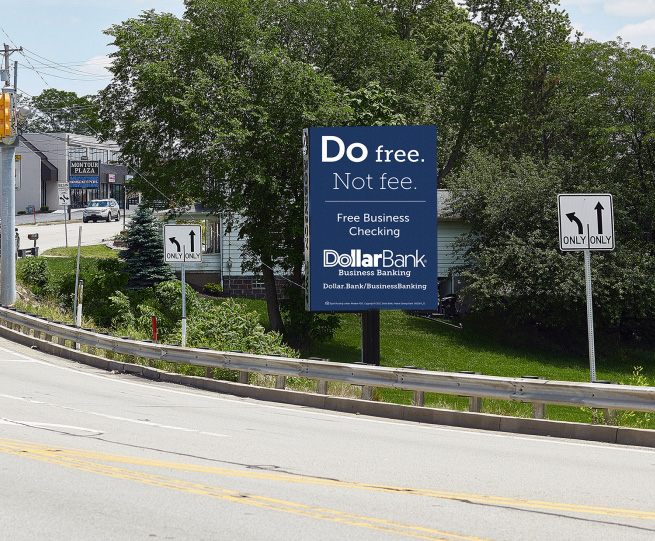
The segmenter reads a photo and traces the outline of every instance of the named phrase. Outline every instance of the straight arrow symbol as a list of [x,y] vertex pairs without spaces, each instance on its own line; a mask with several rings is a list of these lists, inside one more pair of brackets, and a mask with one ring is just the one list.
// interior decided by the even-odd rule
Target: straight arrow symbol
[[604,208],[599,201],[595,207],[594,207],[597,212],[598,232],[600,234],[604,233],[603,232],[602,212]]
[[575,216],[575,212],[571,212],[571,213],[566,214],[567,218],[572,222],[574,222],[575,221],[578,227],[578,234],[581,235],[583,234],[583,225],[581,221]]
[[195,251],[194,243],[195,239],[195,232],[192,230],[189,234],[191,243],[191,247],[190,249],[193,254]]

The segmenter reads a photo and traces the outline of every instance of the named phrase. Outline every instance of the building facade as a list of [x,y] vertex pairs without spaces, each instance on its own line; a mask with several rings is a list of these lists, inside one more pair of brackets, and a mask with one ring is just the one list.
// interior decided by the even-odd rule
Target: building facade
[[111,142],[99,142],[96,138],[68,133],[44,133],[34,134],[28,133],[20,136],[20,143],[16,150],[16,211],[38,209],[46,206],[51,211],[65,208],[59,201],[58,184],[69,184],[71,208],[85,207],[90,200],[100,198],[115,198],[123,209],[124,203],[124,186],[128,171],[126,167],[120,164],[120,156],[118,146]]

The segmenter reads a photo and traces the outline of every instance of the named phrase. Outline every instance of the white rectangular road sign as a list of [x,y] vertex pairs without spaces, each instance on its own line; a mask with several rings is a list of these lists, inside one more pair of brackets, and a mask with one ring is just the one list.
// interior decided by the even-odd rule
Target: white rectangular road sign
[[202,246],[201,225],[164,224],[164,239],[165,261],[169,263],[198,262],[202,262]]
[[564,251],[603,250],[614,250],[615,244],[612,194],[558,194],[559,239],[560,249]]
[[59,205],[70,205],[70,191],[69,184],[64,182],[57,183],[58,195]]

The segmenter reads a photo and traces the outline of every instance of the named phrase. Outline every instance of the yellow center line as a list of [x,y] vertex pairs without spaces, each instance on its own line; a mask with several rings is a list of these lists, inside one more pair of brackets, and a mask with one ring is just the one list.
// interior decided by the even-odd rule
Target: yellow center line
[[655,520],[655,512],[638,510],[633,510],[555,502],[475,494],[382,485],[293,475],[262,471],[240,470],[180,463],[101,453],[75,449],[51,448],[25,442],[9,440],[0,440],[0,450],[9,447],[25,450],[29,449],[33,452],[119,463],[175,470],[179,470],[216,475],[310,485],[349,488],[411,495],[500,506],[618,517]]
[[[421,539],[447,541],[486,541],[480,537],[460,535],[429,528],[401,523],[334,510],[321,508],[289,501],[250,494],[245,494],[232,490],[120,468],[113,466],[81,460],[79,456],[88,454],[100,459],[118,461],[115,459],[130,458],[81,451],[54,449],[45,446],[0,440],[0,451],[49,463],[107,476],[219,499],[237,503],[355,526]],[[191,471],[201,471],[180,464],[146,460],[142,461],[120,460],[119,461],[151,466],[156,462],[158,466],[175,464],[176,468]]]

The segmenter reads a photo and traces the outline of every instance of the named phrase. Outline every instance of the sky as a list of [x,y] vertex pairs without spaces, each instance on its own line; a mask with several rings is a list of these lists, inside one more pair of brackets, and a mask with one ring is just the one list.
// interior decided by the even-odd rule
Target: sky
[[[16,0],[3,3],[0,21],[0,44],[5,43],[11,48],[23,47],[23,52],[12,53],[11,64],[18,60],[18,89],[29,96],[35,96],[48,88],[75,92],[81,96],[95,93],[111,83],[111,76],[104,68],[113,49],[110,45],[111,37],[103,34],[103,30],[137,16],[144,10],[153,9],[157,12],[170,12],[181,18],[184,12],[183,0]],[[574,29],[582,32],[584,37],[600,41],[614,40],[618,36],[635,47],[655,48],[655,0],[560,0],[560,7],[568,13]]]

